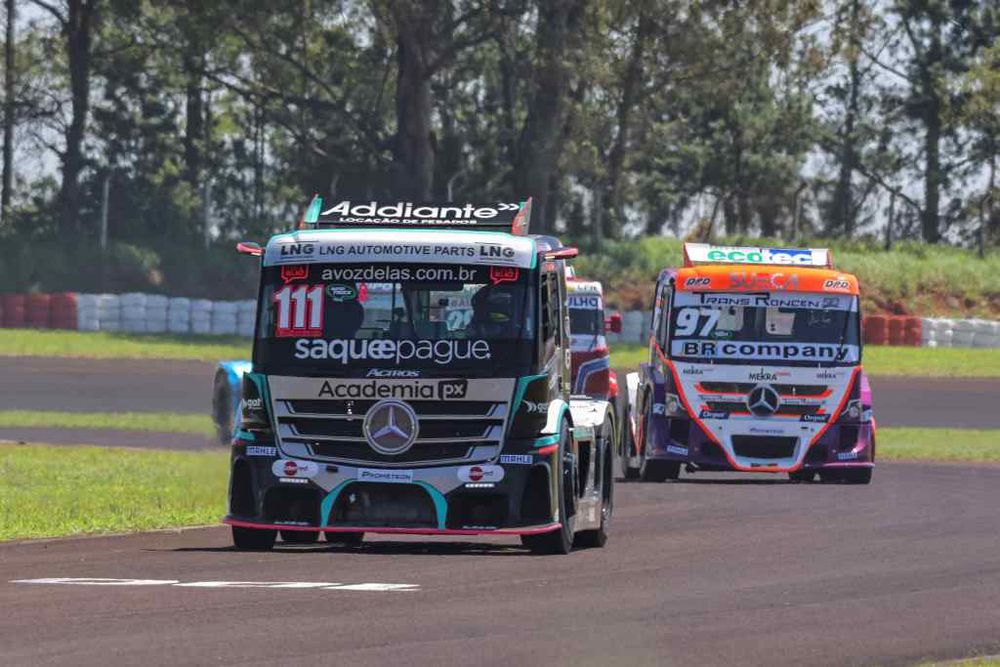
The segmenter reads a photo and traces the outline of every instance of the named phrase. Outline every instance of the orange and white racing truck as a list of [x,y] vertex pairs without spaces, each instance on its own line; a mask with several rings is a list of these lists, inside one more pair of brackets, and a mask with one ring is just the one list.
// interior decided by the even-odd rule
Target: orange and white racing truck
[[649,360],[626,378],[629,403],[626,420],[625,476],[655,482],[677,477],[682,469],[785,473],[794,481],[812,481],[818,475],[823,482],[870,483],[874,466],[876,437],[868,378],[863,370],[858,279],[832,267],[831,253],[825,249],[721,247],[690,243],[684,246],[684,267],[663,269],[657,281],[648,340]]

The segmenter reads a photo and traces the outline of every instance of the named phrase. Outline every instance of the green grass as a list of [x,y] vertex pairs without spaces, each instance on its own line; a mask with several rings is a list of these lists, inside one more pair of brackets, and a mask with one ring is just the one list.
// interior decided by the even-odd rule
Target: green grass
[[[928,348],[869,346],[864,349],[863,365],[868,373],[874,376],[956,377],[975,378],[1000,377],[1000,349],[968,348]],[[646,361],[646,346],[636,343],[618,343],[611,346],[611,363],[614,368],[636,368],[640,362]]]
[[1000,429],[964,429],[887,427],[878,429],[877,455],[879,459],[934,460],[945,461],[994,462],[1000,461]]
[[0,540],[47,537],[100,532],[120,532],[217,523],[225,512],[228,452],[188,452],[144,451],[91,447],[53,447],[38,445],[0,445]]
[[30,356],[141,359],[186,359],[208,361],[249,358],[250,352],[250,340],[234,336],[186,336],[162,334],[147,334],[143,335],[105,332],[89,332],[16,329],[1,329],[0,334],[0,355],[11,356]]
[[185,413],[138,413],[134,412],[112,413],[78,413],[51,411],[6,410],[0,412],[0,427],[36,427],[98,429],[121,429],[128,430],[202,434],[209,436],[215,433],[211,419],[208,415]]

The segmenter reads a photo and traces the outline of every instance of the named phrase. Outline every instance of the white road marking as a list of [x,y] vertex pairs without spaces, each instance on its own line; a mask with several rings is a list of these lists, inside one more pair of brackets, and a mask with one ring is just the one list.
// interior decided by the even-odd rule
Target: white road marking
[[106,586],[144,586],[167,585],[178,587],[199,588],[255,588],[278,589],[310,589],[369,592],[412,591],[420,590],[420,586],[415,584],[381,583],[372,583],[344,584],[332,582],[287,582],[277,581],[273,582],[235,581],[199,581],[182,583],[177,580],[133,579],[56,577],[31,579],[12,580],[8,583],[33,584],[79,585]]

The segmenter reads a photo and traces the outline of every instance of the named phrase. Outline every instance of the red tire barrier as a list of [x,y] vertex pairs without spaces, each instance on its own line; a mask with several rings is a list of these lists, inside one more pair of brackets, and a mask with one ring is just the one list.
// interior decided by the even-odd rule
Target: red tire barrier
[[887,318],[883,315],[872,315],[864,318],[863,322],[864,338],[865,343],[875,345],[885,345],[888,340]]
[[51,298],[49,294],[41,293],[32,293],[27,295],[26,300],[26,325],[33,328],[48,328],[50,314]]
[[75,330],[77,327],[77,305],[75,293],[70,293],[59,293],[51,295],[49,325],[51,328],[62,329],[71,329]]
[[888,317],[888,344],[897,346],[904,345],[905,317],[895,316]]
[[25,297],[23,294],[5,294],[0,299],[0,304],[2,304],[3,316],[3,326],[8,328],[25,327],[26,316]]
[[905,345],[920,347],[922,340],[922,322],[921,318],[910,316],[905,318],[904,325],[904,330],[903,337]]

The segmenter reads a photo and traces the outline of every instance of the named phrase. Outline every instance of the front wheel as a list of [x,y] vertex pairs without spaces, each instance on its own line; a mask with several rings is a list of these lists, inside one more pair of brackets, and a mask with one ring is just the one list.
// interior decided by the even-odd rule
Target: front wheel
[[326,541],[331,544],[342,546],[356,546],[362,544],[364,537],[364,532],[350,532],[328,531],[324,533]]
[[264,551],[273,549],[277,534],[277,531],[272,529],[260,529],[232,526],[232,538],[234,546],[238,550],[255,551]]
[[573,527],[572,518],[569,514],[569,509],[572,505],[575,487],[573,474],[575,464],[575,460],[570,449],[566,424],[564,423],[561,430],[560,439],[560,459],[561,463],[556,491],[558,503],[560,526],[558,530],[536,535],[521,535],[521,543],[535,554],[540,555],[568,554],[571,550],[573,545]]
[[232,391],[227,377],[224,372],[220,371],[216,374],[213,384],[212,417],[216,430],[217,438],[221,444],[229,445],[234,433],[234,412]]
[[603,453],[601,469],[601,495],[602,499],[600,525],[597,529],[583,531],[575,536],[575,545],[584,548],[601,548],[606,544],[608,537],[608,526],[610,522],[614,504],[614,476],[612,472],[613,430],[612,424],[606,419],[601,429],[601,437]]
[[867,467],[862,468],[847,468],[835,471],[824,471],[820,472],[820,478],[823,483],[842,483],[856,485],[865,485],[870,484],[873,474],[873,468]]
[[667,480],[673,480],[679,478],[681,463],[673,461],[651,460],[643,460],[641,471],[641,479],[645,482],[663,482]]

